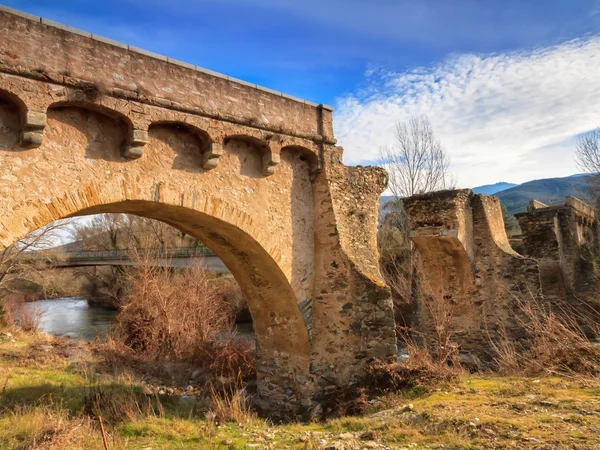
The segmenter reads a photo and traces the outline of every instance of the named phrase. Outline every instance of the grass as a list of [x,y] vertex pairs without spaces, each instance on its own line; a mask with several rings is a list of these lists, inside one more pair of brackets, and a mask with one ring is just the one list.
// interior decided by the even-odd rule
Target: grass
[[[25,334],[16,336],[18,343],[0,343],[0,449],[46,448],[51,449],[102,449],[102,440],[94,411],[106,414],[106,426],[109,449],[190,449],[229,449],[262,448],[321,449],[335,441],[345,442],[346,448],[359,448],[369,440],[391,448],[427,449],[431,448],[458,449],[500,448],[545,449],[565,448],[600,449],[600,380],[580,380],[561,378],[538,378],[461,375],[457,381],[440,383],[429,392],[415,390],[388,394],[371,400],[372,407],[362,416],[337,418],[320,423],[272,424],[253,415],[236,417],[234,422],[211,420],[198,410],[193,399],[151,396],[144,401],[142,384],[132,376],[115,373],[97,374],[94,358],[90,352],[84,364],[72,355],[79,346],[45,337]],[[90,401],[98,391],[104,393],[101,402]],[[116,405],[127,413],[110,416]],[[146,408],[144,402],[160,402],[160,407]]]

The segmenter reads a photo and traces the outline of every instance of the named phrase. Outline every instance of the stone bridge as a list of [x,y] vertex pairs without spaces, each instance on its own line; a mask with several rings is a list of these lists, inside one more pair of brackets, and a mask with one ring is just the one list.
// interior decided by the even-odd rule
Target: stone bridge
[[[392,306],[389,291],[380,275],[376,245],[378,199],[386,184],[386,173],[380,168],[346,167],[333,134],[331,107],[315,104],[33,16],[0,7],[0,249],[38,228],[58,218],[104,213],[128,213],[161,220],[203,241],[225,264],[238,281],[248,301],[257,336],[259,395],[278,407],[306,408],[323,392],[361,377],[370,358],[392,356],[396,349]],[[312,302],[313,326],[309,334],[297,304]]]

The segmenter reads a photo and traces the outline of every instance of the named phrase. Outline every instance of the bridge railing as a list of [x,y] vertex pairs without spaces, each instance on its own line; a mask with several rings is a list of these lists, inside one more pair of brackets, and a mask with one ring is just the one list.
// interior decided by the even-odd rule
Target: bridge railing
[[205,247],[183,247],[179,248],[153,249],[130,249],[66,252],[62,251],[44,250],[33,251],[22,254],[21,259],[27,260],[70,261],[88,261],[114,259],[125,261],[135,259],[168,259],[191,258],[216,256],[213,252]]

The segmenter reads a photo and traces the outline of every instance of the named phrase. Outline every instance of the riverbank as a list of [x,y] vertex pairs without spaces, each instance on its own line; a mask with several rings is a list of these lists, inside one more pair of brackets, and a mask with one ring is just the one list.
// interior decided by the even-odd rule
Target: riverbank
[[364,448],[449,449],[509,448],[530,449],[600,449],[600,380],[579,380],[560,378],[531,378],[463,375],[454,382],[439,384],[426,391],[417,389],[369,399],[370,406],[364,415],[330,420],[322,423],[274,425],[248,412],[239,411],[234,422],[225,422],[213,413],[204,413],[197,393],[169,394],[168,386],[160,393],[150,393],[144,381],[129,370],[106,370],[102,354],[94,351],[93,345],[42,335],[15,334],[15,342],[0,342],[0,448],[103,449],[97,414],[102,411],[109,449],[185,449],[189,448],[208,449],[360,449]]

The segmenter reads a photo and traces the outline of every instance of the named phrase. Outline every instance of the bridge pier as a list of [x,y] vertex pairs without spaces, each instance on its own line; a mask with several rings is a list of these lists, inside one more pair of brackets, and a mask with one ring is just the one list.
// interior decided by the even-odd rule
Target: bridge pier
[[385,360],[393,357],[396,352],[395,323],[390,291],[380,275],[377,245],[377,228],[379,197],[386,186],[387,175],[383,169],[372,167],[348,167],[341,164],[342,148],[329,146],[324,164],[324,169],[314,182],[316,213],[316,274],[313,303],[313,331],[311,371],[316,378],[318,396],[338,387],[360,382],[367,364],[377,358]]

